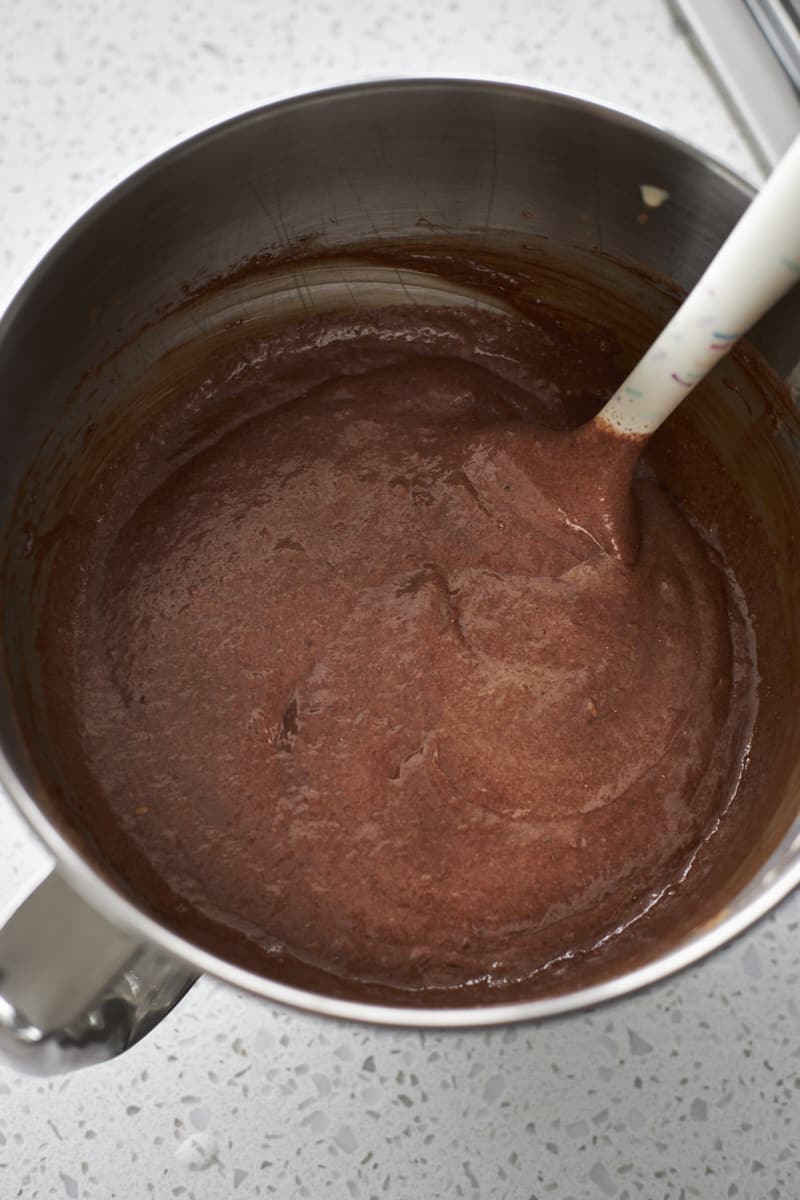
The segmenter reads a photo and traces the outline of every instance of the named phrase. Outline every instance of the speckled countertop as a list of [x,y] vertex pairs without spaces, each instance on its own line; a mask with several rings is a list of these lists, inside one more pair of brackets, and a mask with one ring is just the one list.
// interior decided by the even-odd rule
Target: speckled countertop
[[[544,1024],[467,1034],[414,1034],[349,1027],[270,1007],[208,980],[202,980],[157,1032],[120,1060],[71,1077],[39,1082],[0,1067],[0,1197],[124,1198],[333,1197],[400,1200],[466,1197],[518,1200],[686,1199],[797,1200],[800,1190],[800,895],[753,932],[706,964],[649,993],[590,1014]],[[758,174],[745,142],[661,0],[455,0],[372,4],[235,0],[211,6],[191,0],[29,0],[26,5],[3,4],[0,46],[0,298],[5,298],[35,255],[100,191],[174,139],[276,94],[359,77],[391,74],[478,73],[508,76],[586,94],[641,114],[702,145],[753,179]],[[0,795],[0,902],[9,903],[45,858]]]

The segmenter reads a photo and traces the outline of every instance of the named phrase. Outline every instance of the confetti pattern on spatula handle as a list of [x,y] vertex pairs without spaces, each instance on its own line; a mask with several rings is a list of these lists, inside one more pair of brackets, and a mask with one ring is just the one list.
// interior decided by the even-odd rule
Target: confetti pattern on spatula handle
[[646,354],[594,420],[624,434],[647,435],[655,430],[737,341],[800,279],[800,141],[798,137],[744,214],[694,289]]

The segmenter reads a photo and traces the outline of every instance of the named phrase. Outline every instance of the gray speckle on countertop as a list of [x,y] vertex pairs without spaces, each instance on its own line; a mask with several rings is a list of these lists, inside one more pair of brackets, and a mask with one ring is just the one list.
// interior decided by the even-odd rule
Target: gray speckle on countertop
[[[0,1067],[0,1196],[81,1200],[217,1200],[221,1197],[351,1197],[355,1200],[474,1197],[484,1200],[690,1200],[796,1200],[800,1192],[800,897],[796,896],[755,930],[707,963],[645,994],[587,1014],[535,1026],[451,1034],[401,1032],[343,1025],[272,1007],[204,978],[153,1035],[121,1059],[72,1077],[38,1081]],[[488,73],[576,91],[633,111],[700,144],[751,178],[758,175],[748,148],[661,0],[499,0],[492,7],[476,0],[372,5],[238,1],[212,6],[191,1],[34,0],[4,7],[0,65],[0,294],[7,295],[33,257],[106,186],[180,136],[281,93],[370,75]],[[0,796],[0,900],[9,902],[46,858]]]

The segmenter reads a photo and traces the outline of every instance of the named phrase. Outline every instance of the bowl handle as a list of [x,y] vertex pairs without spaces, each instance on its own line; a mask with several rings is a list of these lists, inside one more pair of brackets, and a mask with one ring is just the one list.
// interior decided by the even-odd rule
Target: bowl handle
[[101,1062],[120,1054],[152,1029],[191,987],[197,977],[178,961],[112,924],[82,899],[55,870],[51,870],[0,928],[0,1055],[20,1070],[35,1075],[53,1075]]

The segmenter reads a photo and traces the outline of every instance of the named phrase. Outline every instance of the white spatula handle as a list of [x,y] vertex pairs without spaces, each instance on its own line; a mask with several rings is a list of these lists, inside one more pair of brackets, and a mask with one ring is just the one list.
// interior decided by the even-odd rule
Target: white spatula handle
[[650,435],[751,326],[800,279],[800,140],[798,136],[698,282],[664,330],[595,420],[625,434]]

